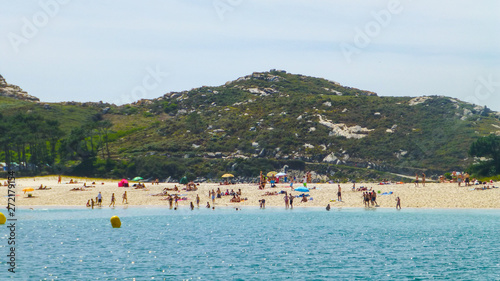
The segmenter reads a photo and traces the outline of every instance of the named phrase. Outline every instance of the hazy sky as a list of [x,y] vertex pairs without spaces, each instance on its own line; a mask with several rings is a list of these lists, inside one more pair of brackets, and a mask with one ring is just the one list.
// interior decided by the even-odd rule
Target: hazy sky
[[16,84],[43,101],[104,101],[119,104],[131,102],[141,98],[155,98],[171,91],[187,90],[205,85],[216,86],[256,71],[265,71],[274,68],[294,73],[325,78],[339,82],[344,85],[376,92],[380,95],[402,96],[445,95],[473,102],[500,111],[500,1],[394,1],[258,0],[100,1],[63,0],[15,1],[0,0],[0,73],[9,83]]

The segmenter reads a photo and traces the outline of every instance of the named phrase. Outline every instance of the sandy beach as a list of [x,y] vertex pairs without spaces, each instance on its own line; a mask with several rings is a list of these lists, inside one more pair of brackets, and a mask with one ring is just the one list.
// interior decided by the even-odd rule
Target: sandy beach
[[[103,207],[109,208],[112,193],[115,193],[117,207],[122,206],[169,206],[166,196],[152,196],[161,193],[164,188],[173,188],[176,184],[172,183],[161,183],[157,185],[146,183],[146,189],[136,189],[132,187],[118,187],[118,180],[79,178],[71,178],[79,182],[75,184],[69,184],[71,177],[63,177],[61,185],[57,183],[57,176],[48,176],[32,178],[16,178],[16,207],[55,206],[84,206],[89,199],[94,198],[101,192],[103,197]],[[356,187],[364,186],[377,191],[377,200],[379,208],[395,208],[397,195],[401,200],[402,208],[500,208],[500,188],[495,188],[483,190],[473,190],[476,186],[459,186],[455,183],[427,183],[425,187],[417,187],[413,184],[400,184],[380,185],[376,183],[356,183]],[[291,191],[290,184],[278,184],[276,188],[270,188],[268,184],[264,190],[259,190],[256,184],[221,185],[214,183],[201,183],[196,191],[187,191],[182,189],[178,192],[168,191],[169,194],[176,194],[188,200],[179,201],[179,208],[189,207],[191,201],[196,204],[196,195],[199,194],[201,201],[200,206],[204,207],[208,201],[213,206],[208,190],[220,188],[224,191],[241,189],[243,198],[248,199],[238,203],[230,203],[231,196],[224,196],[219,199],[215,198],[215,207],[258,206],[261,199],[266,199],[266,207],[284,207],[284,194],[265,196],[265,192],[275,192],[286,191],[299,196],[301,192]],[[301,198],[295,198],[294,207],[324,207],[329,203],[332,208],[345,207],[364,207],[361,191],[353,191],[350,183],[341,184],[342,190],[342,202],[337,202],[337,184],[314,184],[310,183],[309,202],[301,202]],[[0,179],[1,185],[0,190],[1,196],[0,205],[7,206],[7,187],[3,185],[6,179]],[[122,204],[122,194],[127,190],[128,204]],[[84,191],[69,191],[73,188],[90,186],[95,182],[93,187],[84,188]],[[41,185],[51,189],[43,190],[37,190]],[[26,188],[34,188],[32,192],[22,192]],[[294,187],[303,186],[298,182]],[[389,195],[381,195],[381,194],[393,192]],[[180,189],[185,186],[177,184]],[[497,182],[492,186],[498,186]]]

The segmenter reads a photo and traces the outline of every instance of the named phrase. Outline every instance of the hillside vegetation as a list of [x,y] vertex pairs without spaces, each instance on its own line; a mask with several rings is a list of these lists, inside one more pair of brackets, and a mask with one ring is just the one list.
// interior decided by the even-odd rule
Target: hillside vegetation
[[[454,170],[463,170],[475,160],[466,155],[470,146],[478,137],[500,132],[499,114],[485,108],[442,96],[418,97],[379,97],[375,93],[345,86],[328,80],[273,70],[269,72],[255,73],[217,87],[203,87],[181,92],[173,92],[153,100],[141,100],[131,104],[120,106],[101,103],[65,103],[51,104],[16,100],[11,97],[0,97],[0,108],[5,119],[16,114],[36,114],[47,120],[58,120],[62,134],[57,143],[58,154],[49,166],[34,172],[56,172],[94,176],[131,177],[137,175],[145,177],[176,178],[186,174],[191,178],[201,177],[216,178],[226,171],[242,177],[256,177],[260,170],[267,171],[281,169],[285,166],[298,171],[312,170],[332,178],[389,177],[384,172],[411,174],[424,172],[431,176]],[[17,151],[13,151],[12,156],[15,161]],[[47,163],[37,162],[40,167]],[[26,152],[29,160],[29,148]]]

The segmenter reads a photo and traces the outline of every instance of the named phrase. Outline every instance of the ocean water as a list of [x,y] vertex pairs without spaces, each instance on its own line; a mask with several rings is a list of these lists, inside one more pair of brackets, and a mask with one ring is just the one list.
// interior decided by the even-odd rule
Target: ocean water
[[[18,225],[16,232],[16,273],[9,273],[6,262],[8,229],[0,225],[0,279],[29,280],[307,280],[422,280],[435,279],[458,280],[500,280],[500,210],[439,210],[405,209],[398,211],[391,209],[333,209],[328,212],[322,208],[285,210],[281,208],[244,208],[240,211],[231,208],[210,210],[203,208],[192,210],[182,208],[176,211],[163,208],[120,208],[114,209],[42,209],[17,211]],[[109,218],[117,214],[122,220],[122,227],[118,229],[111,228]]]

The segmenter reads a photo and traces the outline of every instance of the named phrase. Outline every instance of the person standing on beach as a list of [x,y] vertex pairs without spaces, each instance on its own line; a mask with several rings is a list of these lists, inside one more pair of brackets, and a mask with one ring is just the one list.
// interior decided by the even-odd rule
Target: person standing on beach
[[61,184],[62,180],[62,178],[60,174],[58,177],[58,184]]
[[97,197],[98,201],[98,206],[101,207],[102,207],[102,196],[101,192],[99,192]]
[[168,198],[169,204],[169,208],[172,209],[173,207],[173,199],[172,195],[169,195]]
[[284,200],[285,202],[285,208],[288,209],[289,207],[289,199],[287,193],[285,192]]
[[418,187],[419,179],[418,174],[414,175],[416,176],[415,182],[415,186]]
[[127,196],[127,192],[125,191],[122,197],[123,198],[122,203],[128,204]]
[[375,190],[373,190],[371,196],[372,207],[373,206],[378,206],[378,204],[376,200],[377,195],[376,194]]
[[401,209],[401,204],[400,199],[398,196],[396,199],[396,209],[400,209],[399,210]]
[[115,206],[115,195],[116,194],[112,193],[111,202],[109,205],[110,208],[111,206],[112,204],[114,208]]
[[425,187],[426,176],[425,173],[422,173],[422,186]]
[[190,206],[191,210],[194,210],[194,206],[193,202],[190,202]]
[[93,210],[94,208],[94,204],[95,204],[93,199],[91,199],[91,206]]
[[291,193],[289,196],[290,208],[293,209],[293,203],[294,197]]
[[338,192],[337,193],[338,197],[338,201],[341,202],[342,200],[341,191],[341,187],[339,183],[338,188]]
[[198,194],[197,193],[196,201],[198,209],[199,208],[200,202],[200,198]]

